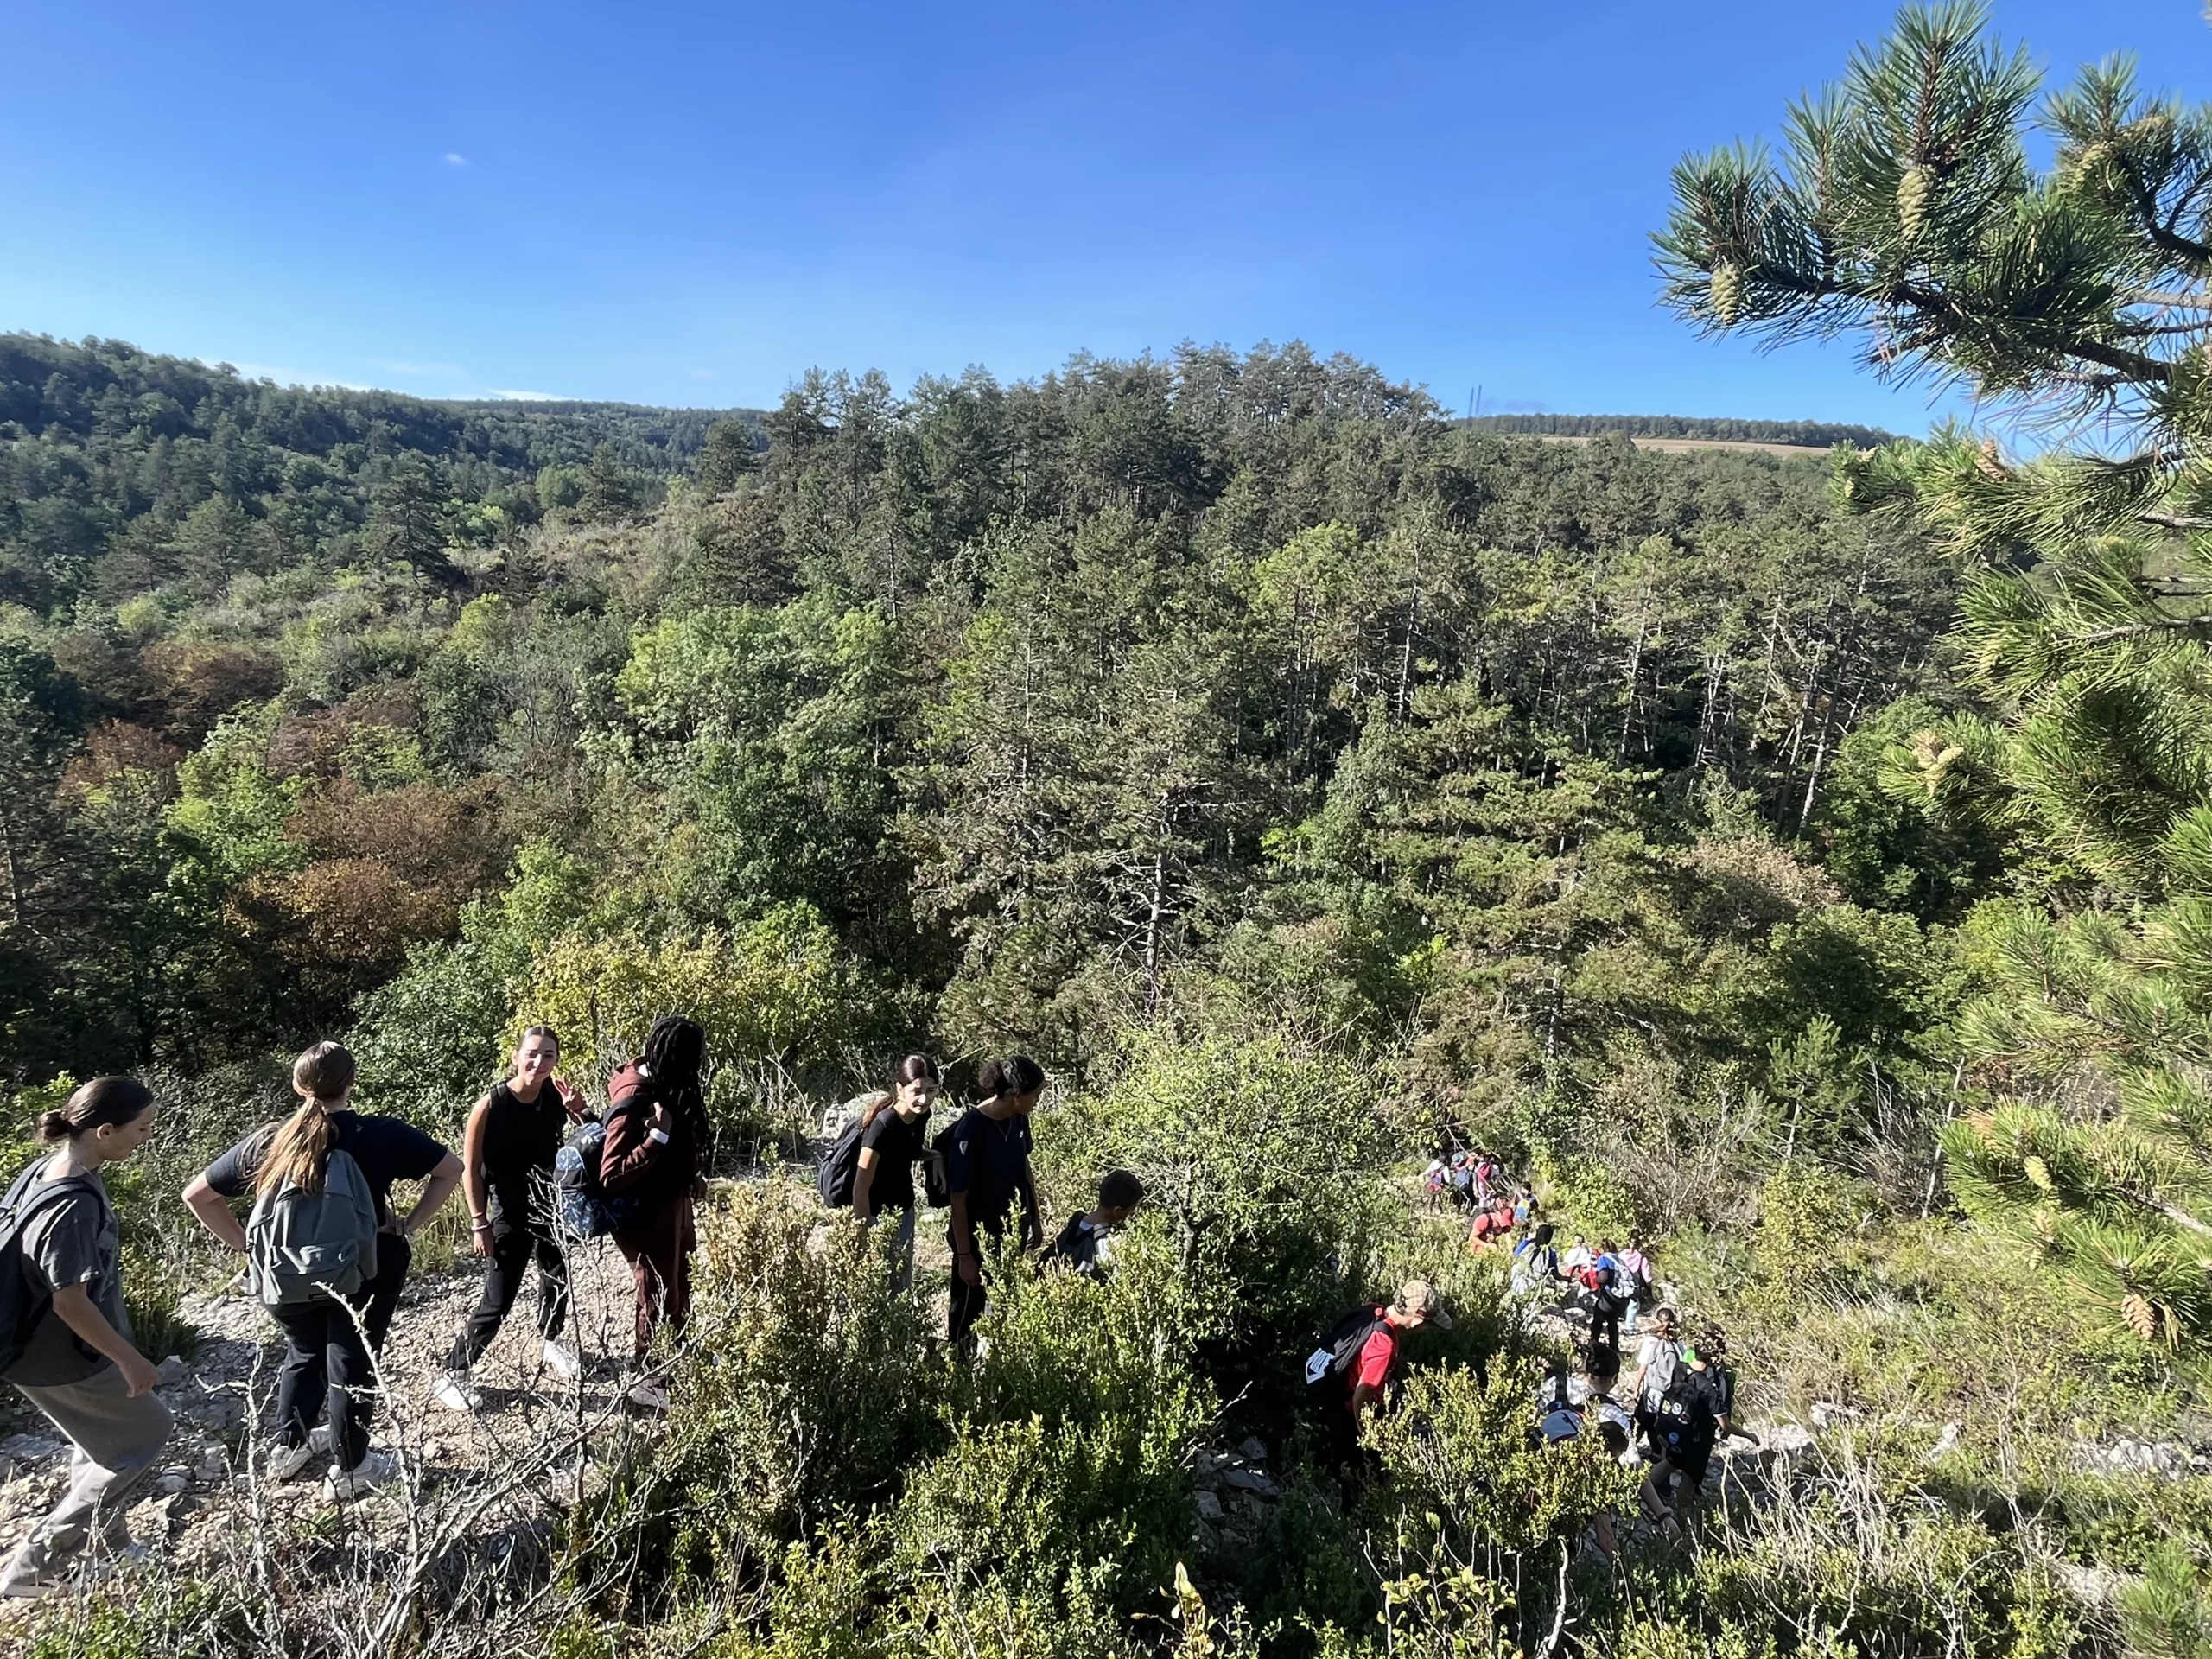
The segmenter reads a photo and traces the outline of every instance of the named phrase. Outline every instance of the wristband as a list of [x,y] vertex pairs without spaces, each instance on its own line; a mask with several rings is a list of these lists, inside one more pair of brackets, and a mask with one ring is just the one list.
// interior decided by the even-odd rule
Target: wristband
[[487,1219],[478,1219],[473,1223],[473,1230],[479,1231],[493,1230],[493,1224]]
[[667,1133],[657,1128],[648,1130],[650,1138],[664,1146],[669,1144],[671,1138]]

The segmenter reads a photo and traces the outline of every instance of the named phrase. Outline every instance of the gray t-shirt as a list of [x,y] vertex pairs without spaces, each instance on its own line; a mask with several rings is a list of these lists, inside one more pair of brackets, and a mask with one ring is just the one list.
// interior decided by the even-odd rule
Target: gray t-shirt
[[[118,1227],[99,1175],[82,1177],[99,1192],[81,1192],[52,1202],[32,1219],[22,1236],[22,1259],[29,1287],[43,1294],[79,1284],[87,1284],[91,1301],[127,1339],[132,1335],[123,1305]],[[113,1363],[85,1344],[49,1307],[35,1328],[21,1358],[7,1373],[10,1382],[49,1387],[82,1381]],[[47,1182],[43,1173],[25,1195],[30,1200]]]

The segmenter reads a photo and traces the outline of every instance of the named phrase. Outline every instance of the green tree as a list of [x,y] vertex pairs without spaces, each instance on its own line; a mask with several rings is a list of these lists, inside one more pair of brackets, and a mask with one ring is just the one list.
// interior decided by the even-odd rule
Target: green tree
[[411,454],[403,457],[376,491],[365,534],[367,545],[381,558],[401,563],[441,583],[458,586],[462,577],[448,554],[453,530],[453,499],[444,481],[424,456]]
[[[1957,638],[1992,715],[1932,724],[1897,772],[1898,791],[1958,823],[2005,824],[2058,849],[2087,874],[2086,889],[2037,894],[1983,928],[2000,988],[1965,1020],[1967,1046],[2016,1084],[2016,1098],[1951,1130],[1953,1189],[1975,1214],[2038,1249],[2145,1341],[2201,1343],[2212,1332],[2212,982],[2203,969],[2212,925],[2212,111],[2140,92],[2127,61],[2110,60],[2031,111],[2038,84],[2026,58],[1987,37],[1982,6],[1908,7],[1886,42],[1856,54],[1842,84],[1792,109],[1784,168],[1741,145],[1681,164],[1672,222],[1656,239],[1669,303],[1698,326],[1782,340],[1854,334],[1878,373],[1961,381],[1986,402],[2068,422],[2101,420],[2133,443],[2120,453],[2054,450],[2018,464],[1962,430],[1839,465],[1839,486],[1859,505],[1905,504],[1975,569]],[[2048,171],[2029,160],[2031,124],[2056,142]]]
[[701,487],[709,496],[723,494],[732,489],[739,480],[756,469],[760,462],[752,426],[732,416],[725,416],[715,422],[707,430],[705,444],[697,462],[697,478]]

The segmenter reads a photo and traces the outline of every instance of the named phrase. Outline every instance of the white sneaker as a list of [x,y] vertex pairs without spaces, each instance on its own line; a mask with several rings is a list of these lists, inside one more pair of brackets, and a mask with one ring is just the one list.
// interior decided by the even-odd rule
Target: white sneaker
[[342,1471],[334,1470],[323,1481],[322,1497],[327,1503],[360,1497],[390,1482],[398,1472],[397,1460],[386,1454],[370,1452],[354,1468]]
[[466,1372],[448,1372],[441,1376],[431,1389],[431,1399],[440,1406],[456,1412],[473,1413],[481,1409],[484,1401],[481,1393],[472,1386]]
[[646,1410],[664,1413],[670,1408],[670,1395],[664,1386],[650,1378],[641,1378],[626,1389],[625,1397],[629,1402]]
[[327,1423],[313,1428],[304,1445],[290,1448],[271,1450],[264,1463],[264,1478],[277,1482],[289,1481],[299,1477],[315,1463],[327,1458],[330,1446],[330,1432]]
[[581,1357],[575,1350],[555,1339],[548,1338],[543,1344],[542,1357],[544,1365],[562,1380],[571,1381],[580,1377],[582,1370]]

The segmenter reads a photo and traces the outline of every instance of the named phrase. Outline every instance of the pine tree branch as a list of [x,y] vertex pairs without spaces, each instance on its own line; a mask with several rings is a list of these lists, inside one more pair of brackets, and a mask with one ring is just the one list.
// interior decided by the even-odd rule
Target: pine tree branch
[[[1984,338],[1989,331],[1984,322],[1948,294],[1915,283],[1902,282],[1876,283],[1838,281],[1752,259],[1745,262],[1745,276],[1812,302],[1834,299],[1880,308],[1906,307],[1923,315],[1923,326],[1909,342],[1909,349],[1927,352],[1946,337]],[[2076,335],[2054,342],[2046,350],[2110,369],[2121,378],[2116,384],[2171,384],[2173,365],[2152,356]]]
[[[2123,168],[2130,195],[2133,198],[2147,236],[2158,250],[2193,268],[2200,276],[2212,264],[2212,245],[2181,234],[2170,221],[2160,221],[2155,193],[2132,166]],[[2177,205],[2176,219],[2183,209]]]
[[2198,1236],[2212,1236],[2212,1224],[2199,1219],[2170,1203],[2153,1195],[2116,1186],[2113,1191],[2130,1201]]
[[2121,639],[2164,633],[2198,632],[2212,632],[2212,615],[2164,620],[2140,622],[2094,630],[2075,637],[2072,643],[2082,645],[2101,645]]

